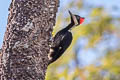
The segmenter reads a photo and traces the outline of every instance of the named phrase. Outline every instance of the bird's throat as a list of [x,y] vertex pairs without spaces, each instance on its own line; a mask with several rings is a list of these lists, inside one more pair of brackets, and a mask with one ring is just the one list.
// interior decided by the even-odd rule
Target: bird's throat
[[70,23],[65,29],[67,31],[73,28],[74,27],[74,23]]

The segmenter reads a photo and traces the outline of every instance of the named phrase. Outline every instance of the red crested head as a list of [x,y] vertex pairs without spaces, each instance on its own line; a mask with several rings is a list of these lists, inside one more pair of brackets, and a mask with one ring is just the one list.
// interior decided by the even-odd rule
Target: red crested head
[[76,26],[77,26],[83,23],[85,19],[84,17],[79,17],[81,16],[77,15],[72,14],[69,10],[69,13],[71,17],[71,22]]
[[82,24],[84,22],[85,18],[84,17],[80,17],[80,21],[79,19],[80,22],[78,23]]

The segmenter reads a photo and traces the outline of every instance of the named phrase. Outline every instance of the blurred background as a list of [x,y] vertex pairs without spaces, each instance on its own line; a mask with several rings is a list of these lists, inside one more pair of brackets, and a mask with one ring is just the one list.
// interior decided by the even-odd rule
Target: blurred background
[[[79,26],[76,26],[78,27],[72,29],[73,39],[72,43],[71,45],[63,55],[55,62],[48,67],[47,73],[46,80],[120,80],[120,0],[60,0],[60,6],[58,10],[56,21],[56,26],[54,27],[53,36],[60,30],[66,26],[70,23],[70,17],[68,11],[69,10],[73,13],[79,15],[83,17],[85,17],[85,22]],[[2,45],[3,37],[5,31],[7,19],[8,11],[8,7],[10,3],[10,1],[0,1],[0,46]]]

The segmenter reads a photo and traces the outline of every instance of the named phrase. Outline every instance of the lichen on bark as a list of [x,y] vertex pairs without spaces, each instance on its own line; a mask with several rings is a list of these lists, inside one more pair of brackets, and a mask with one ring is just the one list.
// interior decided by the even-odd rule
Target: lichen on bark
[[48,62],[47,54],[49,53],[49,44],[53,28],[53,27],[55,24],[56,13],[58,8],[59,1],[57,0],[12,0],[9,10],[9,13],[7,27],[5,34],[3,43],[2,48],[1,64],[2,66],[1,71],[2,69],[2,74],[0,75],[1,79],[2,80],[44,80],[45,78],[45,74],[48,64],[49,60]]

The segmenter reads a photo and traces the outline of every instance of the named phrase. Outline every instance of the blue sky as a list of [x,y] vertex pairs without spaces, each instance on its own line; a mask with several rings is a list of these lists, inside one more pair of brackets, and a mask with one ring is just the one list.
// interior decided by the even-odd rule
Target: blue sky
[[4,33],[6,28],[7,20],[8,12],[8,8],[11,0],[0,0],[0,48],[1,48],[3,40]]
[[[89,3],[90,5],[93,5],[93,6],[101,6],[105,8],[106,12],[110,13],[112,16],[120,16],[119,13],[120,12],[120,0],[85,0],[86,3]],[[115,8],[116,8],[116,9]],[[115,9],[115,10],[114,9]]]

